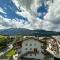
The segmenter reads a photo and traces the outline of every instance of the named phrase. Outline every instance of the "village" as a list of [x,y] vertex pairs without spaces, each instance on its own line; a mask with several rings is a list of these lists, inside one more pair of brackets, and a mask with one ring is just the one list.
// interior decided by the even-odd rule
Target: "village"
[[0,0],[0,60],[60,60],[60,0]]
[[38,37],[34,36],[27,36],[19,37],[13,36],[9,36],[8,40],[9,39],[13,41],[9,41],[7,44],[7,47],[3,48],[1,52],[0,53],[0,60],[54,60],[58,59],[59,60],[60,58],[60,38],[58,36],[46,37],[40,37],[36,36]]

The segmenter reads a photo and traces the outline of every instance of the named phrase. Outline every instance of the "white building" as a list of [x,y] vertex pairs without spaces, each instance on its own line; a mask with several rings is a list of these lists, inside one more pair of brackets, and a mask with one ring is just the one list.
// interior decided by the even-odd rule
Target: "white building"
[[18,53],[18,56],[19,60],[22,56],[24,58],[28,58],[39,59],[44,60],[44,55],[40,52],[42,51],[41,47],[42,45],[38,39],[34,38],[29,38],[18,42],[16,42],[15,47]]

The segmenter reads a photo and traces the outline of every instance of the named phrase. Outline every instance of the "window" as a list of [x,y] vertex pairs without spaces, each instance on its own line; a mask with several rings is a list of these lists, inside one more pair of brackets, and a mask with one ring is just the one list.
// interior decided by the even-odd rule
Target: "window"
[[32,44],[29,45],[32,46]]
[[25,44],[26,47],[28,44]]
[[26,51],[28,48],[25,48]]
[[32,50],[32,48],[29,49]]
[[37,52],[37,48],[34,48],[34,52]]

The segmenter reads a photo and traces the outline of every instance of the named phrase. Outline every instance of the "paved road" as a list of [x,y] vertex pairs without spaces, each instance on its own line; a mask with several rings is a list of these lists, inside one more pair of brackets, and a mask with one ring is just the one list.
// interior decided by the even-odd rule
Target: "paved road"
[[9,47],[7,48],[5,48],[0,54],[1,57],[3,55],[11,49],[13,48],[12,44],[11,44],[7,46]]

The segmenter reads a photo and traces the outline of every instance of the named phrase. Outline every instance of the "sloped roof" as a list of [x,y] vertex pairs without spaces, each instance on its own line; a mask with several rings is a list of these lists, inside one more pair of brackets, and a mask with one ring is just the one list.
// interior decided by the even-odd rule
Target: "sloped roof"
[[60,36],[52,36],[58,41],[60,41]]

